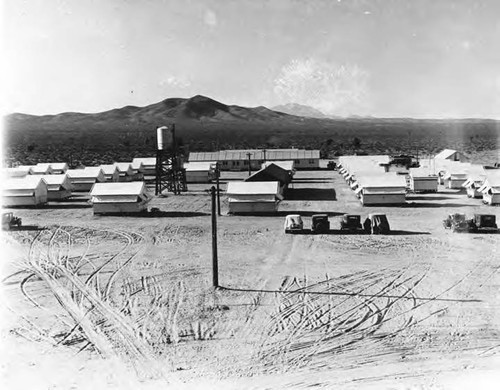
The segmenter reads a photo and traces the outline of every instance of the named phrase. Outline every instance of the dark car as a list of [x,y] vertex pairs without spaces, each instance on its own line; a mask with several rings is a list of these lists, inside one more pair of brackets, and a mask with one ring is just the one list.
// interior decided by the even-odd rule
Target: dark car
[[347,214],[345,216],[344,214],[340,223],[340,229],[342,230],[355,231],[359,231],[363,229],[361,223],[361,216],[359,215]]
[[311,231],[315,233],[328,233],[330,229],[330,223],[328,219],[328,215],[326,214],[316,214],[312,216],[312,220]]
[[496,216],[489,214],[475,214],[473,219],[469,222],[471,232],[488,231],[496,232],[498,229],[496,222]]

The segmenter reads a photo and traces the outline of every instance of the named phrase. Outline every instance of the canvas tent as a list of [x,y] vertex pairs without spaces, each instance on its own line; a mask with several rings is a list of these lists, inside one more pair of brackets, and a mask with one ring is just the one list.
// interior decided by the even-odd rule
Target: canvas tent
[[117,168],[119,172],[119,182],[129,182],[134,180],[134,176],[137,172],[132,168],[132,164],[131,163],[123,162],[115,162],[114,164]]
[[105,179],[106,182],[118,182],[119,180],[119,171],[117,167],[113,164],[103,164],[98,167],[102,169]]
[[410,190],[416,193],[420,193],[437,192],[438,188],[438,177],[430,168],[410,168],[409,179],[410,177]]
[[86,192],[90,191],[92,187],[95,183],[104,182],[105,178],[103,171],[100,167],[87,167],[84,169],[70,169],[66,172],[73,188],[73,192]]
[[67,163],[60,162],[58,163],[39,163],[34,167],[38,167],[41,171],[46,170],[50,170],[49,174],[62,174],[66,172],[69,168]]
[[278,203],[283,199],[279,192],[279,181],[270,181],[268,182],[229,182],[226,191],[228,197],[229,209],[229,213],[238,214],[258,214],[275,213],[278,207]]
[[491,205],[495,205],[500,204],[500,172],[496,171],[494,172],[488,173],[486,178],[482,186],[478,190],[482,195],[483,199],[483,203]]
[[133,169],[137,169],[142,173],[145,178],[152,178],[156,176],[156,158],[154,157],[148,157],[144,158],[134,158],[132,161],[132,165]]
[[50,201],[63,200],[69,198],[71,195],[72,186],[67,174],[52,174],[50,175],[43,175],[41,176],[47,184],[47,199]]
[[22,178],[7,179],[2,184],[2,205],[7,207],[18,206],[33,206],[45,204],[47,201],[47,184],[41,176],[37,175],[32,175]]
[[184,167],[186,174],[186,183],[206,183],[216,179],[216,162],[188,162],[184,163]]
[[90,193],[94,214],[121,214],[138,213],[147,210],[147,205],[150,201],[151,197],[147,190],[144,182],[121,182],[111,183],[96,183],[93,187]]
[[355,191],[361,202],[364,206],[375,205],[384,205],[388,204],[399,205],[406,203],[406,179],[404,175],[400,175],[393,173],[384,173],[386,174],[376,175],[362,176],[357,179],[358,187]]

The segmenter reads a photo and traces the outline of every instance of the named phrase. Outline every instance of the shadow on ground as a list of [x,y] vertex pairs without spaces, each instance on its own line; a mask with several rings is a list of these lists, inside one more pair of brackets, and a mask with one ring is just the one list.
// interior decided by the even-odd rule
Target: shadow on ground
[[304,188],[289,188],[286,193],[286,199],[289,200],[325,200],[331,201],[336,200],[336,191],[333,189]]

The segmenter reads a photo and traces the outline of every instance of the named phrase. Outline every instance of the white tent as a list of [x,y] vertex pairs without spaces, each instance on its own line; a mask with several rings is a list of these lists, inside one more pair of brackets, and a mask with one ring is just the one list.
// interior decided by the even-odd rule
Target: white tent
[[134,169],[138,169],[143,175],[144,176],[151,177],[156,176],[156,158],[154,157],[148,157],[144,158],[134,158],[132,161],[132,166]]
[[2,183],[2,202],[3,206],[11,207],[12,206],[34,206],[44,204],[47,202],[47,184],[41,176],[37,175],[30,175],[23,178],[8,179]]
[[410,168],[410,174],[409,172],[410,182],[410,188],[413,192],[418,193],[437,192],[438,188],[438,177],[431,168],[419,167],[421,168]]
[[490,205],[495,205],[500,204],[500,172],[496,170],[493,172],[488,172],[485,180],[482,186],[477,190],[482,194],[483,198],[483,202]]
[[32,166],[32,174],[35,175],[45,175],[52,174],[54,173],[52,168],[50,164],[40,163],[39,164]]
[[118,182],[119,180],[119,171],[117,167],[113,164],[104,164],[99,166],[102,170],[104,174],[106,183],[107,182]]
[[461,185],[466,189],[468,197],[473,198],[481,198],[483,194],[478,189],[483,185],[486,178],[487,174],[483,166],[479,165],[473,165],[468,169],[467,176],[467,180]]
[[49,174],[62,174],[66,172],[69,168],[67,163],[62,162],[56,163],[39,163],[34,167],[36,168],[37,166],[40,171],[46,170],[44,171],[50,171],[46,173]]
[[447,188],[454,189],[461,189],[466,179],[467,181],[468,171],[471,167],[470,163],[453,162],[445,168],[445,173],[443,176],[443,183]]
[[206,183],[216,179],[216,162],[209,162],[201,161],[199,162],[188,162],[184,163],[184,167],[186,174],[186,183]]
[[90,191],[94,183],[105,182],[105,177],[103,172],[100,167],[87,167],[83,169],[69,169],[66,173],[68,176],[73,187],[73,191],[78,192],[86,192]]
[[132,168],[132,164],[129,162],[115,162],[114,164],[117,168],[119,172],[119,182],[129,182],[134,180],[134,175],[138,172]]
[[151,199],[151,195],[147,191],[146,186],[144,182],[120,182],[116,183],[96,183],[93,187],[90,193],[94,214],[117,214],[138,213],[147,210],[147,205]]
[[3,179],[14,178],[21,178],[31,174],[32,170],[30,167],[14,167],[12,168],[3,168],[2,170],[2,174],[1,174]]
[[273,213],[277,211],[279,201],[283,199],[280,193],[280,186],[278,181],[270,182],[229,182],[226,191],[228,197],[229,207],[229,213],[253,213],[257,214],[264,213]]
[[43,175],[41,176],[47,184],[47,198],[49,201],[56,200],[63,200],[68,198],[71,196],[72,186],[70,180],[66,174],[52,174],[50,175]]
[[406,179],[404,175],[399,175],[395,173],[384,173],[386,174],[364,176],[358,177],[357,181],[359,186],[356,190],[362,204],[365,205],[401,204],[406,203]]

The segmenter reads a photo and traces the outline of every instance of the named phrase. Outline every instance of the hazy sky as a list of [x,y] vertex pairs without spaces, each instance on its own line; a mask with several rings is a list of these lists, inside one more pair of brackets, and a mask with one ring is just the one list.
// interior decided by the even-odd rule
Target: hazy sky
[[382,116],[443,117],[500,117],[500,1],[448,0],[248,0],[183,0],[60,0],[3,0],[3,46],[5,98],[4,107],[9,112],[41,114],[69,111],[97,112],[127,105],[148,105],[170,97],[187,97],[203,94],[227,104],[272,106],[291,102],[311,105],[328,114],[346,115],[351,114]]

